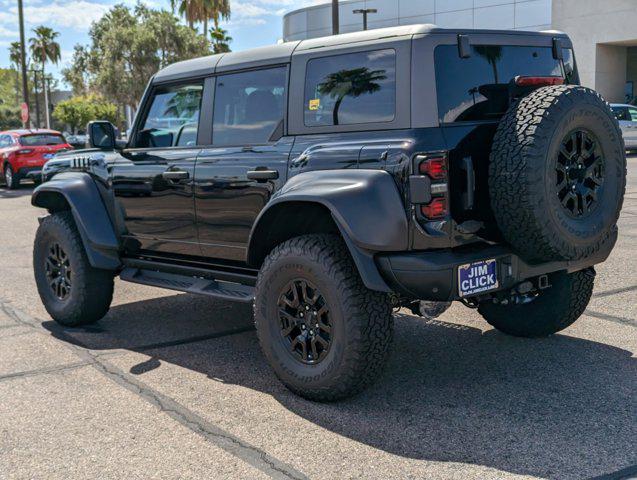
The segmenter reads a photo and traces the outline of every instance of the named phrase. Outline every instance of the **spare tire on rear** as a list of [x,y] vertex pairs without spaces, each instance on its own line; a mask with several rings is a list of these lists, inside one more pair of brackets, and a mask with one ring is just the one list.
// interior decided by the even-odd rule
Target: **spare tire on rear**
[[529,261],[578,260],[594,254],[615,238],[616,226],[623,200],[626,180],[626,159],[624,145],[619,125],[608,104],[593,90],[579,86],[552,86],[538,89],[511,105],[498,127],[491,151],[489,173],[489,189],[492,208],[499,228],[504,237],[521,256]]

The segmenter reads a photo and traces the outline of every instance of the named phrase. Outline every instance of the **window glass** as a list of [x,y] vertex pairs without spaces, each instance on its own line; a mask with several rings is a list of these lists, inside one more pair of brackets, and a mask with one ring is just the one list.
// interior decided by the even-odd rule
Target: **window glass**
[[139,133],[136,142],[136,147],[143,148],[150,148],[154,147],[161,148],[181,146],[194,146],[197,142],[197,136],[198,124],[203,87],[201,84],[184,85],[158,88],[154,91],[151,105],[142,128]]
[[619,121],[630,121],[630,118],[628,110],[626,107],[611,107],[612,110],[616,117]]
[[579,76],[576,68],[574,54],[572,49],[568,48],[563,50],[564,75],[566,84],[579,84]]
[[394,121],[396,105],[396,54],[394,49],[381,50],[348,54],[313,59],[308,62],[305,88],[304,119],[305,125],[310,127],[318,126],[346,125]]
[[634,122],[637,122],[637,109],[631,108],[628,109],[630,116],[630,120]]
[[32,135],[21,136],[19,139],[20,144],[24,146],[33,146],[56,145],[65,144],[65,139],[61,135],[55,134],[34,134]]
[[8,135],[4,135],[0,136],[0,147],[7,147],[11,145],[12,144],[11,137]]
[[284,117],[286,98],[287,68],[282,67],[260,70],[219,76],[216,80],[213,125],[213,144],[220,146],[262,144],[268,143],[270,138]]
[[470,58],[460,58],[457,45],[440,45],[435,50],[436,85],[437,89],[440,122],[474,121],[499,119],[507,109],[509,104],[508,83],[517,76],[563,76],[562,65],[560,61],[553,58],[551,47],[473,45]]

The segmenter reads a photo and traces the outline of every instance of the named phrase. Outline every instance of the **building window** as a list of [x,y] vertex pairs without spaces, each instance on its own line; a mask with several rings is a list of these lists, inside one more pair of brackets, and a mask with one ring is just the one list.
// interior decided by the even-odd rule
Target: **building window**
[[394,49],[381,50],[348,54],[312,59],[307,63],[304,110],[304,124],[309,127],[392,122],[395,116],[396,104],[396,54]]
[[220,146],[233,146],[263,144],[268,143],[273,134],[284,117],[286,101],[287,68],[283,67],[252,71],[219,76],[216,80],[215,98],[213,124],[213,144]]

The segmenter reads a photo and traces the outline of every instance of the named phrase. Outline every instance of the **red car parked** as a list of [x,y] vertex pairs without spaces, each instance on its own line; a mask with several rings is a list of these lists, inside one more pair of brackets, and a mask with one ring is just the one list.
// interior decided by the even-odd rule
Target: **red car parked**
[[10,189],[18,188],[21,179],[28,178],[40,182],[42,166],[59,151],[72,149],[60,132],[43,129],[36,129],[32,130],[15,130],[0,132],[0,162],[6,186]]

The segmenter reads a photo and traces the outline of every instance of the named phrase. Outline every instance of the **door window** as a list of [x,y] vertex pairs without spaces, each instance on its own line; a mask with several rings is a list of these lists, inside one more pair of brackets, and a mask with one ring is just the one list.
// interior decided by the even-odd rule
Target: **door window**
[[618,120],[621,121],[630,121],[630,118],[629,113],[627,108],[623,107],[611,107],[613,112]]
[[138,133],[135,143],[135,147],[142,148],[159,148],[195,146],[197,142],[198,125],[203,87],[201,83],[175,86],[161,87],[154,89],[152,101],[142,128]]
[[633,108],[629,108],[628,111],[630,116],[630,120],[633,122],[637,122],[637,109]]
[[4,135],[0,136],[0,148],[2,148],[10,146],[12,143],[11,137],[8,135]]
[[273,134],[283,119],[286,102],[287,69],[283,67],[217,76],[216,82],[213,123],[213,144],[220,146],[237,146],[261,144],[268,143]]
[[378,51],[361,52],[313,59],[308,62],[307,67],[305,90],[304,117],[305,126],[310,127],[392,122],[395,116],[396,104],[396,52],[392,48]]

